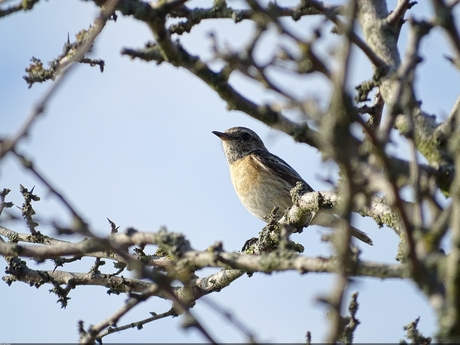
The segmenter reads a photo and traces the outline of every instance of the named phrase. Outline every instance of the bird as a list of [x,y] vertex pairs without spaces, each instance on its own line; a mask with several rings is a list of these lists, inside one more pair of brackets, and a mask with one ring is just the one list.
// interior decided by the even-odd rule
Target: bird
[[[223,148],[229,168],[232,183],[238,197],[247,210],[256,217],[266,222],[274,207],[283,212],[293,205],[290,192],[299,181],[303,184],[305,192],[314,192],[313,188],[285,161],[268,150],[259,136],[251,129],[244,127],[231,127],[224,132],[212,131],[212,133],[221,139]],[[332,228],[337,218],[326,210],[320,211],[311,219],[311,224]],[[367,234],[351,226],[351,235],[372,246],[374,244]]]

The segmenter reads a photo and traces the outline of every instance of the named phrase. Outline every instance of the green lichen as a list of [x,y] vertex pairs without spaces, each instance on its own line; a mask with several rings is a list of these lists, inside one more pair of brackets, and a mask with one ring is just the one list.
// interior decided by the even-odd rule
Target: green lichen
[[179,233],[175,233],[169,232],[164,228],[163,228],[157,233],[158,237],[158,242],[159,248],[164,252],[176,257],[180,257],[185,251],[190,250],[190,244],[183,234]]
[[119,279],[109,279],[108,282],[109,289],[107,290],[107,294],[114,294],[118,295],[125,292],[128,285],[128,284],[124,278],[125,277],[121,276],[121,282],[119,282]]
[[39,232],[36,233],[32,235],[27,236],[27,241],[33,243],[44,243],[45,241],[48,237],[44,235]]
[[15,282],[19,280],[15,277],[11,275],[8,276],[2,277],[3,281],[9,286],[11,286],[13,282]]
[[154,252],[154,256],[163,257],[171,257],[168,252],[164,250],[166,248],[158,247],[155,253]]
[[18,234],[14,232],[11,232],[6,235],[6,236],[10,242],[17,243],[20,241],[20,238]]
[[35,4],[39,2],[39,0],[22,0],[22,8],[25,10],[31,10],[34,6]]
[[254,245],[250,246],[249,245],[249,249],[248,247],[244,252],[245,254],[250,255],[254,255],[255,253]]

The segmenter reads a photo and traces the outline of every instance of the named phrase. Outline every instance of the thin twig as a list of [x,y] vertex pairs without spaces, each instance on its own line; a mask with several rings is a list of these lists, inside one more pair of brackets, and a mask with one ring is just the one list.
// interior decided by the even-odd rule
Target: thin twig
[[421,172],[419,166],[417,150],[415,140],[413,136],[409,141],[410,152],[412,157],[410,167],[410,171],[414,196],[414,214],[412,218],[414,224],[416,228],[422,228],[424,221],[423,200],[422,193],[420,185],[420,178]]
[[27,136],[33,125],[40,115],[44,113],[49,102],[55,94],[69,74],[69,73],[85,55],[91,47],[97,37],[101,32],[110,16],[111,16],[118,0],[109,0],[105,6],[106,10],[100,12],[100,14],[95,20],[93,29],[90,36],[88,38],[77,50],[71,60],[63,66],[58,67],[55,73],[59,76],[44,95],[32,109],[27,118],[15,135],[5,140],[0,147],[0,160],[9,152],[15,149],[18,142],[22,139]]
[[112,326],[108,327],[105,331],[100,333],[97,339],[99,340],[105,337],[106,336],[114,333],[123,331],[127,329],[137,328],[138,329],[142,329],[145,324],[158,320],[168,317],[177,315],[173,308],[168,311],[160,314],[155,314],[151,317],[135,322],[130,323],[122,326]]
[[203,298],[202,301],[203,303],[207,304],[211,307],[216,311],[222,315],[239,330],[246,335],[248,344],[249,343],[256,344],[255,335],[251,332],[243,322],[241,322],[234,316],[228,311],[216,303],[215,303],[209,298]]
[[63,204],[72,215],[76,223],[76,230],[82,234],[87,237],[88,233],[87,223],[84,221],[82,216],[76,211],[75,207],[70,204],[70,202],[44,175],[36,169],[32,161],[16,151],[14,148],[12,151],[21,162],[24,167],[28,170],[42,183],[48,188],[51,193],[57,197],[59,201]]
[[[329,330],[326,336],[326,343],[336,343],[339,339],[341,331],[341,313],[343,305],[343,300],[345,292],[348,286],[348,277],[351,263],[353,262],[350,248],[351,236],[352,231],[350,226],[352,207],[355,189],[353,175],[353,170],[350,160],[346,156],[339,153],[337,159],[342,171],[341,193],[343,198],[343,203],[340,214],[344,220],[339,228],[342,230],[338,235],[334,245],[338,260],[337,272],[338,276],[335,283],[332,291],[326,300],[330,306],[329,313],[329,319],[330,321]],[[338,107],[342,107],[347,109],[346,88],[350,70],[350,57],[354,32],[354,26],[358,9],[356,1],[351,0],[347,4],[346,11],[347,24],[342,26],[345,38],[341,52],[338,71],[334,73],[332,79],[334,83],[333,103]],[[333,142],[333,137],[329,140]],[[338,131],[334,131],[334,135]]]
[[458,30],[454,16],[454,12],[451,7],[445,4],[445,0],[432,0],[433,5],[436,13],[437,19],[436,17],[437,24],[441,26],[446,31],[454,49],[457,55],[455,59],[457,63],[460,58],[460,34]]
[[[18,3],[10,6],[5,9],[0,9],[0,18],[4,17],[10,14],[24,10],[23,6],[22,1]],[[1,2],[5,2],[7,1],[3,1]]]
[[391,197],[393,201],[393,206],[398,213],[400,220],[400,224],[405,235],[408,251],[407,255],[409,257],[411,273],[414,278],[417,278],[421,272],[420,268],[420,264],[415,251],[415,242],[411,232],[412,227],[407,213],[404,207],[404,203],[399,194],[399,189],[395,180],[395,178],[390,172],[392,171],[391,164],[386,155],[378,138],[365,122],[358,119],[357,121],[366,132],[372,143],[377,149],[376,151],[381,153],[379,156],[382,162],[387,179],[388,179],[391,193]]
[[450,113],[448,118],[442,123],[437,128],[435,133],[436,137],[446,142],[453,132],[456,131],[457,127],[457,113],[460,112],[460,96],[458,96]]
[[408,80],[413,74],[416,67],[421,61],[419,54],[420,45],[423,37],[428,34],[432,27],[431,23],[425,22],[419,22],[413,19],[409,21],[411,25],[408,47],[404,60],[399,67],[397,74],[398,76],[396,85],[393,85],[394,91],[394,96],[390,110],[391,116],[387,116],[386,122],[382,126],[380,133],[380,140],[383,142],[388,142],[392,130],[397,116],[401,111],[401,101],[404,94],[414,94],[413,87],[408,81]]
[[[361,39],[353,30],[350,34],[350,38],[353,43],[358,46],[369,59],[373,64],[376,68],[386,69],[386,65],[384,61]],[[322,13],[330,20],[340,29],[344,29],[345,25],[338,17],[338,16],[333,13],[320,2],[316,1],[310,1],[309,4],[313,7],[317,9]]]

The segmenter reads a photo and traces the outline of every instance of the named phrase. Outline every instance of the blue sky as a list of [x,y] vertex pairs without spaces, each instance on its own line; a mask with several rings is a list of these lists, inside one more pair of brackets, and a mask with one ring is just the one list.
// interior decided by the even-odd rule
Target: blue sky
[[[318,191],[330,188],[323,180],[337,177],[334,164],[321,162],[321,156],[314,148],[296,143],[289,137],[273,130],[244,114],[226,109],[226,104],[201,81],[183,69],[130,59],[119,54],[122,47],[139,48],[153,39],[146,25],[120,15],[116,23],[110,22],[97,40],[91,56],[106,60],[105,72],[86,66],[77,66],[20,147],[71,202],[99,235],[110,231],[106,218],[110,218],[123,229],[131,226],[143,231],[157,231],[163,224],[171,231],[184,233],[195,249],[202,250],[220,240],[227,251],[238,251],[247,239],[257,235],[264,224],[244,209],[234,193],[220,141],[211,131],[221,131],[234,126],[246,126],[256,131],[271,151],[286,160]],[[59,54],[66,39],[92,23],[98,9],[90,2],[49,0],[40,2],[32,11],[12,15],[0,21],[0,136],[14,134],[41,95],[50,87],[50,82],[28,88],[22,77],[31,57],[35,56],[45,63]],[[290,272],[239,278],[229,288],[206,297],[224,307],[249,327],[261,342],[303,342],[306,331],[312,331],[312,341],[322,341],[327,331],[326,309],[316,302],[316,298],[331,291],[335,280],[333,275]],[[0,282],[0,293],[3,301],[0,325],[2,342],[78,342],[77,321],[84,320],[86,325],[100,322],[124,304],[125,296],[108,295],[101,287],[80,287],[71,292],[69,306],[63,311],[47,285],[37,290],[19,282],[10,287]],[[436,331],[436,320],[428,301],[410,281],[369,279],[355,279],[347,296],[358,289],[360,306],[357,316],[362,322],[355,334],[355,342],[397,342],[405,335],[402,327],[421,315],[420,328],[424,334],[433,336]],[[460,90],[458,71],[443,58],[443,54],[450,54],[450,48],[440,30],[436,28],[423,45],[424,61],[418,70],[416,90],[425,110],[442,120],[448,115]],[[9,156],[0,163],[0,187],[11,188],[10,200],[21,206],[20,184],[35,190],[42,200],[34,205],[40,218],[69,222],[69,215],[43,185],[24,172],[13,157]],[[210,60],[208,32],[214,31],[221,42],[237,47],[249,37],[252,23],[208,20],[181,38],[186,48],[205,59]],[[180,318],[169,318],[146,325],[142,331],[129,330],[106,338],[106,342],[199,342],[204,340],[195,330],[182,331]],[[378,227],[371,221],[357,216],[354,223],[374,239],[374,247],[359,244],[363,259],[388,263],[394,262],[398,240],[391,229]],[[198,302],[193,310],[219,342],[243,342],[244,337],[204,303]],[[281,82],[301,96],[315,97],[325,102],[329,85],[318,76],[308,75],[301,78],[278,76]],[[332,252],[329,245],[320,242],[320,229],[312,226],[292,239],[304,244],[306,256],[329,256]],[[235,76],[230,81],[238,90],[254,101],[261,102],[277,98],[241,76]],[[122,319],[121,325],[148,317],[150,311],[160,313],[169,309],[169,302],[151,299]],[[350,83],[351,87],[371,77],[371,69],[364,56],[355,50]],[[320,21],[319,17],[307,17],[296,23],[296,30],[308,38],[309,29]],[[421,2],[409,12],[418,18],[430,18],[432,12],[428,2]],[[72,272],[88,271],[94,260],[84,260],[64,267]],[[320,44],[319,53],[325,57],[338,41],[333,35]],[[276,41],[273,35],[269,34],[259,52],[261,60]],[[23,233],[28,231],[23,223],[1,223],[7,227]],[[406,24],[401,35],[400,48],[403,57],[408,28]],[[400,142],[392,150],[407,157],[406,147]],[[52,229],[44,223],[38,230],[53,236]],[[191,2],[189,6],[211,4],[203,0]],[[204,275],[216,271],[208,268],[198,273]],[[110,262],[102,268],[113,273]],[[294,1],[283,1],[281,5],[294,5]],[[49,269],[52,265],[42,264],[39,269]],[[388,1],[390,9],[397,1]],[[32,261],[28,261],[29,267],[37,267]]]

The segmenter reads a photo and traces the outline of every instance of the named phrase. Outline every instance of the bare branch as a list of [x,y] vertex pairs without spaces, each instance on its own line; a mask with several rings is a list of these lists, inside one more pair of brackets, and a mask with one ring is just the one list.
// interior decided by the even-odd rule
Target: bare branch
[[11,190],[7,188],[3,188],[0,192],[0,215],[1,215],[4,209],[13,207],[14,204],[11,202],[4,201],[6,200],[6,196],[10,193]]
[[458,96],[454,105],[446,121],[445,121],[438,126],[434,134],[437,140],[442,141],[442,144],[447,144],[448,138],[450,138],[452,134],[457,130],[457,124],[458,112],[460,112],[460,96]]
[[357,300],[358,292],[352,294],[348,309],[350,316],[342,317],[343,331],[342,329],[340,339],[343,344],[353,344],[354,333],[360,322],[356,317],[357,310],[359,305]]
[[[28,1],[21,1],[16,4],[17,5],[12,5],[8,7],[5,9],[0,9],[0,18],[4,17],[10,14],[18,12],[22,10],[29,10],[33,8],[33,6],[40,0],[30,0]],[[1,1],[0,4],[1,6]]]
[[[171,60],[169,62],[176,66],[184,67],[201,79],[214,89],[223,100],[227,102],[228,109],[241,111],[266,124],[273,128],[278,129],[292,136],[296,141],[303,142],[315,147],[317,146],[317,139],[319,135],[316,131],[310,128],[307,123],[298,124],[288,118],[268,104],[259,105],[253,102],[238,92],[228,83],[227,76],[222,71],[217,73],[212,71],[206,63],[191,55],[180,45],[177,43],[168,42],[168,48],[161,48],[175,51],[174,55],[170,56]],[[164,59],[160,51],[158,46],[153,46],[141,51],[124,48],[122,51],[122,55],[127,55],[133,58],[140,58],[147,61],[153,61],[162,62]]]
[[[417,318],[417,319],[402,328],[407,331],[406,332],[406,337],[411,340],[411,343],[418,344],[424,344],[428,345],[432,343],[432,338],[430,337],[424,337],[420,331],[419,332],[418,326],[417,326],[420,319],[420,317]],[[401,344],[405,344],[405,342],[401,340]]]
[[388,24],[393,26],[397,26],[400,21],[404,18],[404,15],[407,9],[410,8],[410,0],[399,0],[397,5],[393,12],[392,12],[388,15],[387,20]]
[[[387,67],[384,61],[353,31],[350,34],[351,41],[359,47],[369,59],[375,67],[384,70],[386,70]],[[338,26],[339,30],[343,30],[345,26],[340,20],[337,16],[324,6],[321,2],[317,1],[310,1],[311,5],[316,8],[320,11],[330,20],[336,25]]]
[[0,160],[9,152],[15,149],[17,143],[29,134],[32,126],[38,118],[44,112],[49,101],[55,94],[63,82],[69,74],[69,71],[73,69],[75,65],[75,63],[81,60],[91,47],[97,37],[105,26],[107,21],[113,13],[114,8],[111,4],[117,2],[115,1],[111,0],[100,13],[100,15],[96,18],[93,29],[90,36],[87,39],[77,50],[74,55],[67,64],[61,66],[57,69],[55,74],[59,76],[44,95],[33,108],[27,119],[13,137],[5,140],[0,145]]
[[225,318],[245,335],[248,343],[257,343],[255,339],[255,335],[248,328],[243,322],[239,321],[236,317],[232,315],[232,313],[226,310],[216,303],[215,303],[210,299],[205,298],[201,301],[210,306],[215,310],[225,317]]
[[75,231],[80,233],[85,236],[88,235],[88,231],[87,224],[82,217],[70,203],[70,201],[54,186],[52,184],[44,175],[35,168],[31,160],[27,159],[24,155],[17,153],[13,147],[13,152],[17,157],[25,168],[31,172],[32,172],[35,177],[47,187],[52,194],[56,196],[61,203],[66,207],[69,212],[73,217],[74,222],[75,226]]
[[[116,327],[120,319],[125,315],[133,308],[137,306],[140,303],[144,302],[152,296],[158,294],[160,289],[155,285],[151,285],[144,290],[139,294],[131,294],[129,298],[121,308],[108,318],[98,324],[90,326],[88,333],[97,334],[96,339],[102,337],[101,331],[110,327]],[[81,343],[88,343],[88,340],[92,341],[91,337],[82,337],[80,340]]]
[[453,15],[452,6],[456,4],[454,4],[450,7],[446,5],[444,0],[432,0],[433,5],[437,16],[436,20],[437,24],[443,28],[447,33],[450,39],[451,43],[453,47],[456,52],[456,56],[453,60],[457,63],[455,63],[456,66],[460,65],[460,35]]
[[[31,189],[21,188],[25,201],[21,211],[7,209],[14,205],[6,200],[9,189],[0,190],[0,213],[13,220],[26,219],[30,233],[20,233],[0,226],[0,254],[7,262],[5,283],[23,282],[35,287],[50,286],[62,307],[66,306],[74,288],[85,285],[101,287],[109,293],[126,294],[127,298],[114,313],[85,328],[79,323],[80,342],[86,343],[100,342],[107,335],[161,319],[181,315],[184,327],[195,327],[208,342],[216,342],[191,309],[201,297],[222,290],[244,275],[289,271],[334,274],[335,284],[323,299],[330,311],[330,327],[327,337],[328,342],[352,343],[354,330],[358,324],[356,294],[349,305],[350,317],[342,317],[346,292],[352,277],[410,280],[428,297],[438,317],[440,342],[450,342],[460,337],[460,177],[455,172],[460,166],[458,130],[460,111],[460,96],[445,123],[438,124],[435,116],[424,112],[416,95],[417,67],[421,61],[420,46],[434,27],[442,27],[453,45],[454,57],[447,58],[460,67],[460,36],[454,16],[458,0],[432,0],[436,14],[432,19],[411,20],[406,56],[402,60],[397,45],[406,13],[414,3],[408,0],[399,0],[390,14],[385,0],[349,0],[346,6],[323,5],[320,1],[299,0],[297,7],[283,7],[273,3],[262,5],[259,0],[247,0],[243,10],[231,8],[225,0],[216,0],[208,8],[188,8],[186,0],[145,1],[131,0],[92,0],[102,10],[86,44],[73,46],[78,56],[70,48],[47,70],[38,59],[32,64],[29,83],[44,77],[56,80],[30,112],[19,130],[0,140],[0,160],[10,153],[33,178],[45,186],[70,215],[70,222],[63,224],[36,215],[31,202],[39,199]],[[338,163],[340,179],[325,177],[335,191],[307,193],[301,188],[291,189],[292,205],[279,221],[274,214],[256,239],[248,240],[242,252],[226,252],[221,241],[202,251],[195,250],[182,234],[169,232],[164,228],[157,231],[138,231],[132,227],[123,232],[111,219],[105,235],[99,237],[57,185],[35,166],[27,153],[19,152],[22,139],[26,138],[77,61],[103,66],[102,62],[84,57],[109,18],[116,18],[115,10],[148,26],[155,41],[142,49],[124,49],[121,53],[130,57],[180,67],[201,79],[225,102],[229,110],[238,110],[319,150],[323,159]],[[203,60],[201,52],[192,51],[180,35],[191,30],[205,19],[230,18],[236,23],[245,20],[251,22],[248,43],[242,48],[221,49],[214,38],[211,61]],[[361,259],[359,250],[350,239],[358,230],[350,225],[352,211],[372,218],[378,226],[388,225],[400,239],[396,265]],[[327,257],[303,256],[304,246],[293,241],[294,234],[317,222],[322,213],[331,220],[323,224],[338,231],[324,238],[333,244],[334,255]],[[353,46],[357,46],[372,64],[374,73],[358,85],[358,93],[350,88],[350,60]],[[149,299],[164,299],[172,306],[169,311],[119,326],[123,317]],[[312,72],[333,91],[316,96],[300,96],[304,91],[284,81],[292,73],[306,80]],[[238,72],[249,78],[250,82],[269,91],[268,102],[256,102],[233,81]],[[409,142],[409,159],[389,154],[395,129]],[[292,22],[310,14],[319,14],[323,20],[307,34],[292,27]],[[210,302],[213,308],[242,332],[251,343],[256,336],[229,312]],[[321,51],[326,29],[331,23],[335,24],[334,32],[339,35],[340,47]],[[25,0],[11,8],[1,0],[0,17],[32,7],[39,0]],[[51,225],[58,233],[74,236],[72,243],[37,232],[37,225]],[[88,257],[93,257],[85,272],[69,272],[58,268]],[[408,331],[416,342],[430,342],[416,328],[417,319]],[[26,257],[38,263],[47,262],[52,269],[38,270],[28,268]],[[412,203],[401,199],[408,188],[414,193]],[[443,203],[440,190],[453,199]],[[356,20],[360,23],[363,39],[355,28]],[[210,268],[219,272],[199,277]],[[428,163],[424,165],[418,154],[423,153]],[[265,42],[275,36],[280,43]],[[385,105],[389,116],[382,117]],[[106,260],[115,267],[105,268]],[[377,89],[372,106],[372,93]],[[122,277],[129,270],[130,278]]]
[[[452,196],[450,225],[451,231],[451,247],[450,252],[446,260],[446,272],[445,281],[446,297],[444,306],[440,309],[440,325],[439,338],[442,342],[445,339],[453,339],[460,338],[460,211],[460,176],[458,173],[453,180],[451,191]],[[455,155],[455,165],[456,171],[460,171],[460,152],[458,151],[459,137],[459,130],[457,127],[449,145],[452,151]],[[459,123],[460,119],[460,112],[456,111],[456,122]]]
[[168,317],[173,317],[177,315],[177,314],[173,308],[168,311],[160,314],[152,313],[152,317],[150,317],[140,321],[134,322],[121,326],[109,326],[105,331],[101,332],[96,340],[100,340],[106,336],[111,334],[120,332],[129,329],[136,328],[140,330],[145,324]]
[[[329,312],[330,326],[326,339],[326,343],[335,343],[339,338],[340,334],[341,314],[344,295],[348,285],[349,269],[357,259],[353,255],[350,247],[352,232],[352,228],[350,224],[353,201],[356,191],[355,182],[353,178],[354,172],[351,161],[352,153],[347,154],[343,149],[338,149],[335,155],[331,155],[338,164],[342,174],[342,180],[339,187],[344,202],[339,209],[338,213],[341,218],[338,228],[338,238],[333,242],[338,261],[336,282],[330,294],[326,299],[330,307]],[[351,123],[351,115],[347,110],[352,107],[347,97],[347,83],[350,71],[350,61],[351,47],[354,35],[354,26],[358,9],[356,1],[348,1],[346,9],[347,24],[342,29],[346,38],[341,47],[338,71],[333,75],[334,89],[329,111],[323,122],[330,128],[325,135],[328,141],[335,144],[336,148],[347,144],[338,138],[347,137],[349,128],[337,123]],[[331,119],[326,121],[327,117]]]
[[[172,18],[186,18],[186,21],[170,25],[169,30],[173,33],[178,34],[189,33],[193,27],[201,22],[202,20],[224,18],[233,19],[237,23],[244,20],[252,19],[255,12],[251,9],[242,9],[238,10],[228,6],[226,1],[221,0],[215,2],[211,8],[190,8],[183,6],[173,10],[170,14]],[[297,7],[282,7],[275,3],[271,3],[262,10],[266,13],[270,12],[272,17],[292,17],[295,21],[306,15],[317,15],[323,13],[314,7],[306,6],[301,2]],[[330,5],[323,5],[324,8],[331,13],[339,13],[342,6]]]
[[[302,273],[313,272],[336,272],[336,259],[310,258],[293,254],[290,258],[283,261],[276,260],[278,253],[271,253],[254,256],[241,253],[229,253],[223,252],[217,253],[207,252],[198,252],[186,246],[180,248],[179,259],[160,259],[152,257],[148,264],[157,264],[162,267],[176,267],[177,263],[182,261],[197,269],[208,267],[217,267],[237,269],[248,271],[257,271],[269,273],[276,271],[283,271],[294,270]],[[85,255],[100,250],[101,246],[96,240],[87,240],[77,243],[61,243],[43,246],[0,243],[0,255],[11,257],[19,256],[36,258],[41,260],[58,256]],[[157,232],[136,232],[132,235],[124,234],[118,234],[110,236],[110,241],[120,247],[127,247],[135,245],[145,245],[149,244],[158,245],[162,243],[174,243],[170,241],[175,235],[161,230]],[[405,277],[404,268],[399,265],[381,265],[374,263],[358,262],[355,275],[366,275],[384,278]],[[273,259],[272,265],[265,264]],[[83,278],[71,277],[75,280],[79,280]],[[62,279],[57,276],[52,275],[56,279]],[[107,260],[112,256],[106,255]],[[61,274],[59,270],[55,274]]]

